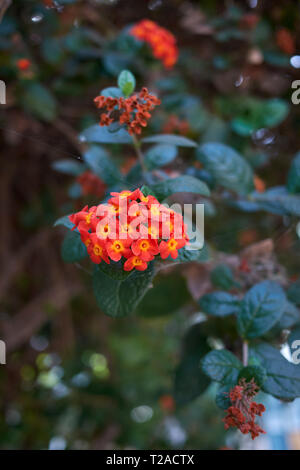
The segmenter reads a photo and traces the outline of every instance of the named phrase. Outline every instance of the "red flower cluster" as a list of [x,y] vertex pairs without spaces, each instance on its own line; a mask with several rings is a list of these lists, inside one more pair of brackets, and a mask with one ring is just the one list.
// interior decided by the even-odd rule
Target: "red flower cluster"
[[148,43],[152,50],[154,57],[162,61],[166,68],[172,68],[177,61],[178,57],[178,49],[176,44],[176,40],[174,36],[171,32],[166,29],[161,27],[156,23],[150,20],[145,19],[134,25],[130,32],[133,36]]
[[106,112],[102,112],[100,119],[100,126],[108,126],[117,119],[121,125],[126,125],[129,134],[140,134],[143,127],[147,127],[147,122],[151,116],[150,111],[154,109],[154,107],[160,104],[160,100],[155,96],[149,93],[147,88],[145,86],[141,92],[125,99],[122,97],[118,98],[106,97],[101,95],[93,99],[99,109],[106,109]]
[[85,171],[85,172],[78,176],[77,181],[80,185],[81,186],[83,195],[94,195],[100,198],[102,198],[105,192],[106,186],[102,180],[97,176],[90,171]]
[[18,60],[16,64],[18,68],[20,71],[24,71],[28,70],[31,66],[31,61],[29,59],[25,58],[22,58]]
[[245,379],[241,379],[238,385],[233,388],[229,393],[229,397],[232,404],[227,410],[227,414],[224,419],[225,429],[232,427],[236,427],[244,434],[251,434],[252,439],[258,437],[260,433],[265,433],[265,431],[258,425],[255,422],[256,415],[260,417],[265,410],[264,404],[258,404],[252,400],[259,390],[253,379],[247,383]]
[[279,48],[285,53],[289,55],[293,55],[295,53],[296,49],[294,36],[291,33],[287,28],[280,28],[276,33],[276,42]]
[[185,135],[189,133],[190,127],[188,121],[179,118],[175,115],[172,114],[164,125],[163,130],[163,132],[168,134],[177,133],[181,135]]
[[160,254],[161,259],[166,259],[169,255],[175,260],[178,255],[178,250],[186,245],[188,240],[184,223],[181,215],[162,205],[152,195],[144,196],[140,189],[133,191],[112,192],[111,197],[106,204],[90,207],[86,206],[79,212],[69,216],[70,221],[74,224],[73,230],[77,228],[81,236],[82,242],[86,245],[90,259],[98,265],[102,260],[110,265],[110,260],[119,261],[125,259],[123,267],[126,272],[135,269],[143,272],[147,267],[147,263]]

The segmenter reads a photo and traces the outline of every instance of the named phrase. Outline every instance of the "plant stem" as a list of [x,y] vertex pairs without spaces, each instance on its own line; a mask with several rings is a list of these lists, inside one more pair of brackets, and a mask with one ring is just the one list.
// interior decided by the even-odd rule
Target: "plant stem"
[[147,169],[145,165],[144,158],[143,154],[140,147],[141,147],[141,143],[138,140],[135,135],[132,136],[133,142],[133,144],[138,157],[140,163],[142,168],[143,173],[147,173]]
[[245,341],[243,343],[243,364],[245,368],[248,364],[248,343],[249,342]]

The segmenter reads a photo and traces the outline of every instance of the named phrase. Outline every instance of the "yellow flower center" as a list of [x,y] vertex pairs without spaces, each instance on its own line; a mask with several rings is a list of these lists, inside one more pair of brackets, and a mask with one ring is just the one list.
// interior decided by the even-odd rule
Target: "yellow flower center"
[[175,250],[177,246],[177,242],[173,239],[171,239],[170,241],[169,239],[168,246],[170,250]]
[[89,224],[90,224],[91,220],[91,218],[93,214],[91,211],[86,217],[86,223]]
[[103,250],[101,246],[97,244],[96,243],[93,249],[95,255],[98,256],[102,256]]
[[114,251],[119,252],[123,250],[123,246],[121,242],[119,241],[114,241],[113,245],[112,246],[114,250]]
[[147,251],[149,249],[150,245],[148,241],[144,241],[140,243],[140,249],[143,251]]

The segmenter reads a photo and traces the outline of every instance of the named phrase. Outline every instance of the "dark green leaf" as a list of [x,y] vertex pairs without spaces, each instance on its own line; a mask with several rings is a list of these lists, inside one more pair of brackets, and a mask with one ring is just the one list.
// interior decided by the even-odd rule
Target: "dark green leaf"
[[300,216],[300,194],[290,194],[285,187],[279,187],[274,187],[268,190],[263,193],[255,193],[251,194],[251,199],[259,205],[262,209],[272,213],[282,215],[286,215],[290,214],[293,215]]
[[231,268],[227,265],[223,264],[220,264],[213,269],[211,273],[211,280],[214,285],[219,288],[227,290],[231,289],[232,287],[236,285],[236,282],[234,281],[233,272]]
[[[300,324],[298,324],[291,332],[288,337],[288,343],[292,354],[296,352],[297,355],[296,360],[299,360],[298,355],[299,357],[299,352],[297,353],[296,351],[300,351],[299,346],[300,348]],[[296,344],[295,342],[296,340]]]
[[206,184],[202,181],[198,179],[191,176],[184,175],[175,178],[171,178],[155,184],[151,186],[156,195],[159,200],[162,200],[166,198],[175,193],[183,192],[187,192],[200,194],[205,196],[209,196],[210,192]]
[[238,358],[230,352],[226,350],[217,350],[209,352],[202,360],[201,363],[202,369],[206,375],[208,375],[212,380],[226,384],[235,384],[237,380],[239,373],[242,368],[242,364]]
[[122,317],[133,313],[138,304],[142,299],[151,285],[152,280],[155,274],[154,267],[150,264],[147,270],[142,272],[136,271],[132,273],[124,280],[115,280],[106,274],[97,266],[93,275],[93,287],[95,296],[98,304],[102,311],[109,316],[114,317]]
[[200,360],[198,356],[185,356],[175,371],[175,378],[174,389],[175,401],[180,405],[184,405],[188,403],[196,398],[204,392],[210,383],[209,378],[205,375],[203,373],[200,368]]
[[206,143],[197,148],[197,158],[203,163],[205,168],[212,174],[217,183],[226,188],[235,191],[240,194],[246,194],[253,190],[253,173],[251,168],[245,159],[241,156],[233,149],[221,143],[215,142],[217,143]]
[[290,193],[299,193],[300,191],[300,153],[299,151],[293,160],[288,174],[287,184],[287,188]]
[[300,322],[300,313],[298,308],[292,303],[288,301],[287,300],[284,313],[281,317],[278,323],[275,324],[275,328],[279,330],[285,329],[289,329],[290,328],[299,322]]
[[74,225],[70,220],[68,215],[66,216],[61,217],[55,221],[54,226],[64,226],[68,228],[68,229],[72,229],[74,226]]
[[272,328],[279,320],[283,314],[286,306],[286,296],[280,285],[272,281],[264,281],[252,287],[246,294],[241,304],[241,307],[238,316],[238,330],[242,337],[247,338],[255,338],[261,336]]
[[267,376],[262,387],[263,391],[272,395],[277,398],[285,400],[292,400],[300,396],[300,369],[299,365],[292,364],[283,357],[279,350],[266,343],[262,343],[255,347],[253,351],[258,356],[267,372]]
[[235,296],[226,292],[218,291],[220,292],[215,292],[204,295],[199,301],[200,308],[206,313],[212,315],[221,317],[237,313],[238,312],[240,303],[239,299]]
[[296,280],[298,281],[293,282],[290,286],[287,291],[287,296],[289,300],[299,306],[300,306],[300,279]]
[[184,405],[196,398],[205,391],[210,382],[206,375],[203,374],[200,367],[200,361],[202,357],[210,351],[205,334],[203,332],[203,324],[198,323],[190,327],[184,335],[182,345],[183,343],[181,360],[175,372],[174,393],[176,402],[180,405]]
[[182,136],[169,134],[159,134],[157,135],[156,135],[144,138],[142,140],[143,143],[151,143],[164,144],[177,146],[188,147],[197,147],[197,144],[193,141],[192,140]]
[[154,286],[147,293],[137,308],[137,314],[141,316],[150,317],[156,317],[164,315],[173,314],[186,304],[191,301],[191,297],[186,285],[185,279],[178,273],[174,273],[166,276],[157,276],[154,281]]
[[91,146],[88,151],[85,152],[83,156],[84,160],[86,163],[98,177],[102,179],[109,186],[119,182],[122,178],[117,167],[111,159],[106,151],[102,148],[98,146]]
[[231,405],[231,401],[229,397],[229,393],[231,389],[235,384],[230,384],[226,385],[222,385],[218,388],[215,401],[217,406],[221,409],[225,410],[229,408]]
[[68,159],[64,159],[62,160],[58,160],[52,163],[52,168],[59,172],[75,176],[79,175],[84,171],[85,167],[86,166],[81,163],[76,161],[77,160]]
[[150,148],[145,154],[145,161],[147,166],[149,170],[156,168],[161,167],[168,164],[176,158],[177,154],[177,147],[173,145],[162,144],[156,145]]
[[49,121],[53,121],[56,117],[57,111],[57,107],[56,102],[53,96],[49,91],[49,90],[39,83],[35,82],[28,82],[20,98],[24,108],[38,118],[48,122]]
[[116,131],[114,126],[103,126],[103,127],[98,124],[94,124],[82,132],[79,137],[82,142],[104,143],[107,144],[132,144],[132,137],[122,128]]
[[109,87],[102,90],[101,89],[100,95],[107,97],[118,98],[122,97],[123,95],[122,91],[117,87]]
[[258,366],[251,365],[244,367],[240,372],[238,377],[238,381],[243,378],[248,382],[250,382],[253,378],[255,382],[261,389],[261,387],[266,379],[266,371],[262,366]]
[[79,234],[74,231],[70,231],[66,235],[62,244],[61,252],[63,260],[66,262],[71,263],[80,261],[87,256],[87,252],[86,247],[82,242]]

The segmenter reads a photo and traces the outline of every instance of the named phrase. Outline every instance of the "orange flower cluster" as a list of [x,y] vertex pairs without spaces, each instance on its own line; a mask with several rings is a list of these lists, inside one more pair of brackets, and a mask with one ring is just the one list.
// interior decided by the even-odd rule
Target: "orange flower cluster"
[[22,58],[18,60],[16,64],[18,68],[20,71],[24,71],[28,70],[31,66],[31,61],[29,59],[25,58]]
[[178,49],[176,44],[176,40],[174,36],[171,32],[166,29],[161,27],[156,23],[150,20],[145,19],[134,25],[130,32],[133,36],[148,43],[152,50],[154,57],[162,61],[162,62],[166,68],[172,68],[177,61],[178,57]]
[[121,125],[126,125],[129,134],[140,134],[143,127],[147,127],[147,122],[151,116],[150,112],[153,108],[161,103],[157,97],[149,93],[147,88],[145,86],[139,93],[125,99],[122,97],[118,98],[106,97],[102,95],[96,97],[94,100],[98,109],[106,109],[106,112],[102,112],[100,116],[100,126],[107,126],[117,120],[118,120]]
[[77,181],[80,185],[82,190],[83,195],[94,195],[100,198],[102,198],[105,192],[106,186],[105,184],[100,178],[90,171],[85,171],[85,172],[78,176]]
[[177,133],[181,135],[185,135],[189,133],[190,127],[188,121],[179,118],[175,115],[172,114],[164,125],[163,130],[163,132],[168,134]]
[[252,439],[258,437],[260,433],[265,433],[265,431],[258,425],[255,422],[256,415],[260,417],[265,410],[264,404],[257,404],[256,402],[252,401],[254,397],[258,392],[258,388],[253,379],[247,383],[245,379],[241,379],[238,385],[233,388],[229,393],[229,397],[232,404],[227,410],[227,414],[224,419],[225,429],[232,427],[236,427],[244,434],[251,434]]
[[106,204],[90,207],[86,206],[80,211],[69,216],[70,221],[74,224],[73,231],[76,227],[80,234],[82,242],[86,245],[90,259],[97,264],[103,261],[110,265],[110,260],[117,262],[121,260],[125,261],[122,268],[126,271],[135,270],[143,271],[147,269],[147,263],[159,255],[163,260],[170,256],[175,260],[178,255],[178,250],[186,245],[188,241],[185,224],[181,215],[160,204],[155,197],[151,195],[145,196],[138,188],[135,191],[112,192],[111,197]]
[[276,42],[279,48],[285,53],[289,55],[293,55],[296,51],[295,40],[293,36],[290,31],[286,28],[280,28],[276,33]]

